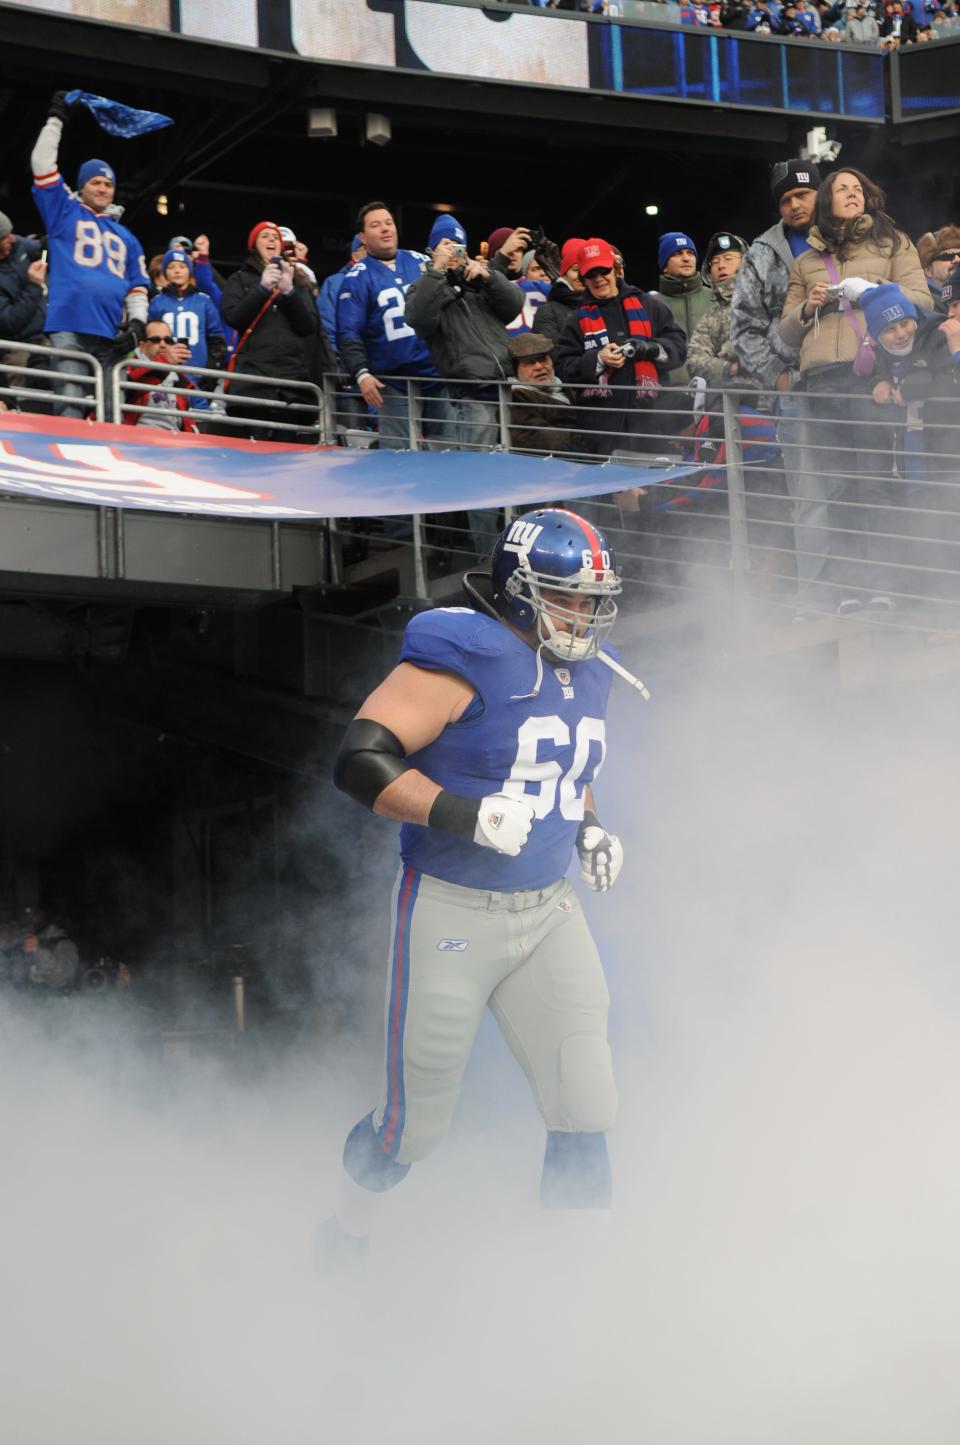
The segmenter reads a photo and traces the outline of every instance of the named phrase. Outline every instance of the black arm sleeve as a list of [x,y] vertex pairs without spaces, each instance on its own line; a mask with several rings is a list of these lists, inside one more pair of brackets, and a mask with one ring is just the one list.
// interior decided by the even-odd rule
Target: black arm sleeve
[[333,768],[333,780],[336,787],[364,806],[372,810],[376,799],[387,786],[409,769],[400,740],[387,728],[372,719],[354,719],[348,726]]

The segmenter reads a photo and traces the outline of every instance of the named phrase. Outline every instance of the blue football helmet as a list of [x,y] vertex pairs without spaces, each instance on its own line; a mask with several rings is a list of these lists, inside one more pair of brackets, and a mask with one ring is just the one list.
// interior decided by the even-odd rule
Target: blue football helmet
[[[535,629],[538,640],[555,656],[576,661],[595,656],[614,625],[618,610],[615,599],[622,590],[613,555],[604,535],[577,514],[563,509],[543,508],[524,513],[509,523],[499,538],[492,553],[491,572],[494,605],[505,620],[523,632]],[[572,599],[586,596],[594,600],[591,613],[564,604],[565,597]]]

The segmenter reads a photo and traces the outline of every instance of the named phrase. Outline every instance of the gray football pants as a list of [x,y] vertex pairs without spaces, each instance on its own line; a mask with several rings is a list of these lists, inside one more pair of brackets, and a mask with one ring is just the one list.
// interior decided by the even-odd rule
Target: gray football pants
[[394,934],[389,963],[386,1008],[386,1079],[373,1122],[383,1153],[402,1166],[423,1158],[437,1146],[450,1124],[466,1064],[485,1008],[489,1005],[511,1049],[526,1074],[548,1131],[597,1132],[610,1128],[618,1106],[606,1029],[609,998],[601,962],[577,898],[566,878],[543,890],[513,893],[489,892],[447,883],[404,866],[394,891]]

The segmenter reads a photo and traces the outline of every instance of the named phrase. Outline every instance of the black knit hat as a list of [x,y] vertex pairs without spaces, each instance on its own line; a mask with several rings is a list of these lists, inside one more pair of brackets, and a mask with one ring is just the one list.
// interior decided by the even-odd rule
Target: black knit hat
[[774,202],[778,204],[786,192],[803,188],[818,189],[822,181],[817,166],[812,162],[801,159],[793,158],[785,162],[775,163],[771,173],[771,188]]

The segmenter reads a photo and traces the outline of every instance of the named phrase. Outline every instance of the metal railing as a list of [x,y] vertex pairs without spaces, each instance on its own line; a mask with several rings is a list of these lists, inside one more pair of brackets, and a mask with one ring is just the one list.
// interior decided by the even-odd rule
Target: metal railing
[[[500,451],[579,462],[594,486],[587,496],[567,502],[603,529],[614,546],[624,578],[625,608],[638,611],[696,599],[708,608],[729,602],[733,615],[766,626],[803,621],[811,636],[852,616],[902,629],[960,631],[960,425],[949,420],[950,397],[928,399],[923,410],[873,401],[873,379],[859,391],[820,393],[802,388],[789,393],[711,389],[702,407],[688,388],[662,388],[655,404],[639,403],[635,387],[611,387],[606,399],[566,386],[567,403],[551,407],[546,393],[541,417],[512,382],[470,384],[393,378],[407,393],[406,413],[395,401],[387,437],[378,437],[374,415],[360,417],[328,378],[328,408],[340,444],[420,450]],[[456,592],[462,572],[481,557],[503,524],[502,510],[421,516],[400,520],[339,518],[335,529],[346,578],[396,566],[399,589],[439,600]],[[607,481],[610,464],[630,467],[626,486],[623,470]]]
[[[150,369],[164,374],[175,373],[185,384],[165,386],[129,378],[130,369],[151,366],[145,359],[129,356],[106,367],[91,353],[0,338],[0,398],[24,410],[59,413],[80,409],[90,421],[137,418],[131,424],[169,422],[175,409],[203,430],[214,430],[220,435],[243,434],[261,437],[287,434],[291,440],[323,444],[333,435],[323,388],[312,382],[162,362]],[[51,366],[30,365],[31,357],[44,362],[62,360],[81,365],[82,371],[65,372]],[[133,400],[139,393],[160,391],[169,399],[166,405]],[[193,378],[202,378],[212,383],[210,391],[191,383]],[[189,410],[179,411],[177,397],[183,397]],[[283,392],[283,397],[256,395],[260,392]],[[28,360],[5,359],[23,352]],[[37,380],[51,383],[48,387],[36,386]],[[80,395],[67,393],[81,387]],[[291,393],[303,400],[290,400]]]
[[[463,572],[488,553],[508,514],[549,500],[540,479],[550,476],[550,458],[576,463],[583,474],[583,495],[566,501],[607,532],[623,574],[627,613],[689,605],[705,619],[729,615],[735,627],[803,622],[812,637],[855,618],[903,630],[960,634],[960,423],[953,420],[951,393],[908,406],[874,400],[872,379],[847,392],[817,391],[815,382],[785,394],[739,389],[662,388],[655,402],[639,400],[635,386],[564,387],[563,396],[507,381],[476,383],[429,378],[384,378],[390,403],[378,417],[343,387],[342,378],[327,376],[322,391],[308,383],[283,383],[305,396],[277,417],[195,413],[201,422],[263,432],[307,434],[316,442],[415,451],[514,453],[543,463],[531,472],[533,498],[515,497],[509,509],[476,509],[400,517],[341,517],[330,522],[333,579],[439,602],[458,596]],[[110,379],[116,413],[147,415],[167,409],[129,399],[144,383],[127,379],[128,359]],[[103,375],[93,357],[35,346],[29,352],[83,360],[90,370],[90,416],[104,416]],[[0,391],[24,402],[57,401],[58,392],[14,384]],[[170,369],[220,379],[227,374],[188,366]],[[244,397],[252,412],[277,405],[268,399]],[[37,368],[29,379],[60,381],[58,372]],[[0,369],[20,378],[30,367],[3,362]],[[190,400],[198,393],[186,385],[169,390]],[[0,341],[0,353],[28,347]]]
[[[162,363],[149,369],[182,377],[183,385],[167,385],[130,377],[130,372],[150,365],[141,358],[128,357],[113,368],[110,383],[114,417],[119,418],[138,417],[137,425],[170,426],[170,420],[187,417],[199,428],[220,434],[243,433],[261,439],[272,438],[323,443],[328,431],[323,390],[312,382],[226,371],[187,364]],[[155,392],[166,399],[161,402],[138,402],[132,398]],[[257,390],[303,396],[303,400],[256,395]],[[209,391],[190,383],[194,377],[212,380],[214,388]],[[176,398],[184,398],[186,409],[180,408]]]
[[[0,340],[0,395],[3,400],[58,403],[64,400],[63,391],[33,385],[38,380],[64,384],[70,382],[86,385],[89,381],[90,390],[73,403],[90,407],[95,420],[104,420],[104,392],[102,367],[90,353],[21,341]],[[80,373],[65,373],[53,367],[34,366],[27,362],[12,362],[5,358],[19,353],[44,361],[61,359],[81,364],[85,370]],[[23,377],[19,384],[8,384],[9,377]]]

